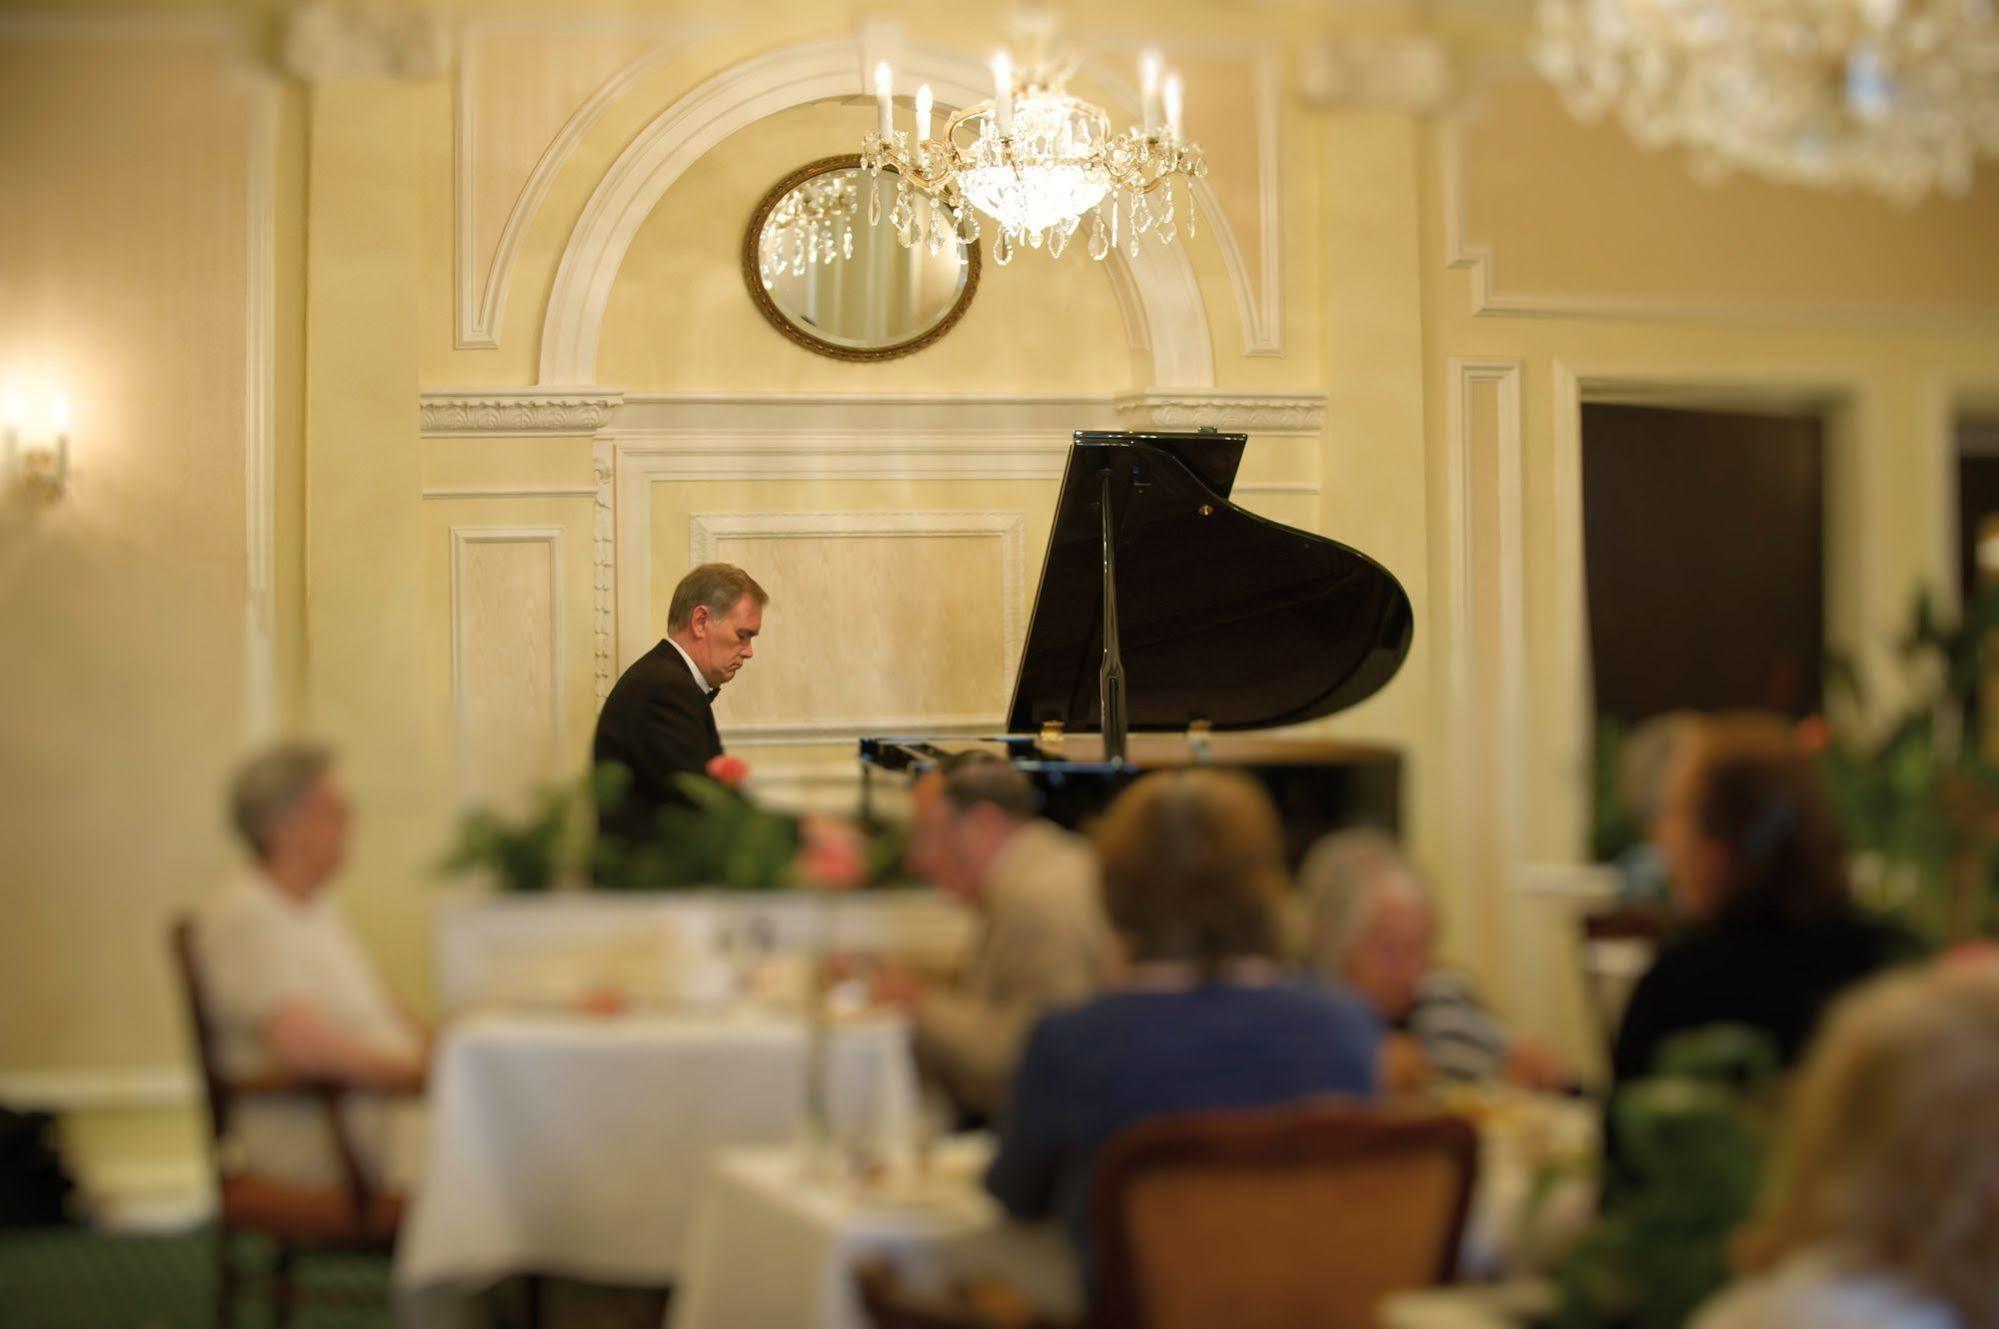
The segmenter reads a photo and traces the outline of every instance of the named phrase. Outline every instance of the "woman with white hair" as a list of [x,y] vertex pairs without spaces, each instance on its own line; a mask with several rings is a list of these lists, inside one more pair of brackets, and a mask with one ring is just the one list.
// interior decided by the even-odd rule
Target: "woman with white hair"
[[1468,978],[1435,966],[1436,910],[1426,881],[1391,838],[1375,830],[1354,830],[1326,836],[1310,849],[1297,874],[1304,913],[1303,962],[1326,980],[1355,991],[1371,1004],[1391,1033],[1384,1045],[1382,1073],[1385,1088],[1407,1091],[1436,1079],[1465,1082],[1505,1079],[1531,1087],[1564,1087],[1569,1078],[1552,1054],[1512,1034],[1480,1002]]

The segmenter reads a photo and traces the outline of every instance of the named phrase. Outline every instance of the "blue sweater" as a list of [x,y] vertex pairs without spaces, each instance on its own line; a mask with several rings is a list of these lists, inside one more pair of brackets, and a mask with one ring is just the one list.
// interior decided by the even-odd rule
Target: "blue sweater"
[[1143,1119],[1173,1113],[1273,1106],[1322,1095],[1372,1096],[1379,1023],[1359,1000],[1309,983],[1250,986],[1217,983],[1183,991],[1117,991],[1041,1020],[1026,1044],[1013,1090],[1012,1110],[985,1184],[1013,1217],[1030,1220],[1058,1214],[1087,1269],[1088,1241],[1087,1206],[1096,1155],[1109,1136]]

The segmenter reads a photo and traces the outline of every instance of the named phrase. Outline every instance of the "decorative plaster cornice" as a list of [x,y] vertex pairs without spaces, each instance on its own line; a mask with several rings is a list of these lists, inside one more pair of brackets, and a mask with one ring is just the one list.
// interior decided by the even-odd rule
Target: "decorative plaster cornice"
[[426,436],[523,435],[589,435],[606,425],[622,399],[621,392],[596,390],[487,390],[422,392],[420,396],[421,433]]
[[395,78],[430,79],[442,76],[451,67],[451,45],[442,15],[430,10],[364,6],[331,0],[309,0],[295,8],[287,18],[282,43],[282,60],[285,71],[309,82],[337,80]]
[[1277,434],[1316,435],[1322,430],[1327,397],[1320,393],[1252,393],[1149,390],[1118,396],[1115,406],[1121,416],[1138,417],[1133,423],[1161,428],[1186,429],[1210,426],[1265,435]]

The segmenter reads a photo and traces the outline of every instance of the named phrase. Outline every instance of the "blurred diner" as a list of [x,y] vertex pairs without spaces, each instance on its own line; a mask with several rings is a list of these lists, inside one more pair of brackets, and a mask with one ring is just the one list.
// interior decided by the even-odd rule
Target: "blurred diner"
[[1999,996],[1999,969],[1989,963],[1924,968],[1877,979],[1836,1002],[1800,1071],[1782,1132],[1775,1174],[1759,1212],[1735,1243],[1742,1278],[1699,1314],[1692,1329],[1968,1329],[1999,1324],[1999,1278],[1994,1277],[1994,1252],[1999,1249]]
[[1315,843],[1300,866],[1297,902],[1303,915],[1301,944],[1303,965],[1330,983],[1346,987],[1367,1001],[1386,1027],[1382,1066],[1383,1088],[1403,1093],[1435,1082],[1478,1083],[1502,1080],[1530,1088],[1564,1088],[1570,1078],[1555,1054],[1510,1030],[1482,1001],[1468,976],[1437,966],[1437,909],[1428,882],[1391,837],[1375,829],[1336,832]]
[[[276,1073],[358,1089],[342,1103],[345,1132],[372,1187],[402,1191],[414,1182],[421,1166],[421,1111],[410,1097],[425,1087],[429,1033],[389,992],[332,894],[347,853],[351,815],[330,748],[290,740],[273,745],[243,762],[229,787],[229,817],[247,855],[242,867],[200,904],[194,916],[194,940],[221,1072],[246,1082]],[[236,1106],[224,1147],[238,1169],[298,1186],[332,1186],[346,1180],[321,1104],[309,1098],[257,1099]]]
[[1668,866],[1674,909],[1685,926],[1662,949],[1633,992],[1615,1040],[1612,1077],[1617,1085],[1647,1074],[1662,1043],[1678,1033],[1721,1022],[1747,1026],[1769,1036],[1783,1065],[1795,1063],[1827,1003],[1844,988],[1914,951],[1902,930],[1864,914],[1850,891],[1841,838],[1820,774],[1787,725],[1772,716],[1737,714],[1705,718],[1676,750],[1652,833]]
[[1124,960],[1118,980],[1088,1005],[1047,1016],[1029,1037],[987,1186],[1015,1219],[1060,1218],[1079,1253],[1088,1252],[1087,1210],[1095,1159],[1112,1135],[1140,1121],[1165,1114],[1272,1106],[1330,1094],[1372,1098],[1380,1023],[1359,999],[1288,977],[1279,962],[1279,907],[1286,887],[1277,814],[1264,790],[1240,774],[1199,768],[1146,774],[1118,797],[1096,830],[1105,904]]
[[1054,1009],[1079,1003],[1096,991],[1107,975],[1112,947],[1099,896],[1096,858],[1087,842],[1035,815],[1035,791],[1022,773],[999,758],[973,751],[920,776],[913,791],[914,829],[907,857],[911,871],[974,913],[977,931],[956,982],[924,982],[912,969],[895,965],[881,970],[872,987],[876,1002],[909,1010],[918,1068],[925,1078],[945,1091],[962,1116],[975,1121],[992,1117],[1005,1103],[1023,1042],[1036,1019]]

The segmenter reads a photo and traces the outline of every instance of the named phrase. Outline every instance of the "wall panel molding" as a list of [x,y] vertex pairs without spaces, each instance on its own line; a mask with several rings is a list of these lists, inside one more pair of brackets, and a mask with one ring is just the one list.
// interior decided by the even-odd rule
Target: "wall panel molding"
[[[689,523],[689,558],[692,565],[717,559],[719,542],[728,539],[787,540],[962,539],[998,541],[1000,557],[1000,658],[994,663],[1001,678],[1009,683],[1025,642],[1025,515],[1017,511],[971,511],[950,509],[913,511],[767,512],[695,513]],[[998,712],[969,714],[908,713],[831,715],[806,721],[749,722],[726,725],[723,736],[734,746],[760,746],[852,740],[869,733],[988,733],[1004,719]],[[649,516],[643,536],[651,537]]]
[[[461,33],[454,98],[456,160],[454,176],[456,329],[455,345],[463,349],[490,349],[498,347],[515,254],[553,182],[588,132],[633,85],[682,47],[666,41],[633,60],[601,84],[570,116],[543,151],[512,203],[483,274],[479,270],[475,230],[476,211],[478,127],[474,99],[478,85],[477,40],[488,31],[513,32],[519,25],[484,20],[467,24]],[[593,36],[604,29],[593,26],[579,30]]]
[[1327,400],[1325,393],[1244,393],[1222,392],[1187,393],[1153,390],[1119,396],[1115,405],[1121,416],[1135,417],[1134,426],[1167,429],[1192,429],[1206,426],[1261,435],[1296,435],[1317,436],[1323,430]]
[[466,663],[471,650],[465,633],[470,552],[481,545],[530,544],[547,545],[549,553],[549,617],[545,628],[548,651],[549,705],[551,754],[562,752],[565,734],[566,683],[564,627],[566,620],[564,600],[564,527],[550,525],[454,525],[450,527],[449,614],[452,707],[454,747],[458,754],[460,794],[466,792]]
[[259,74],[247,83],[250,129],[247,186],[245,321],[245,651],[245,727],[252,740],[268,737],[278,726],[276,566],[276,431],[277,171],[280,93],[275,80]]
[[495,389],[426,391],[420,394],[419,415],[421,433],[426,437],[556,435],[591,435],[608,423],[622,395],[615,391],[499,388]]

